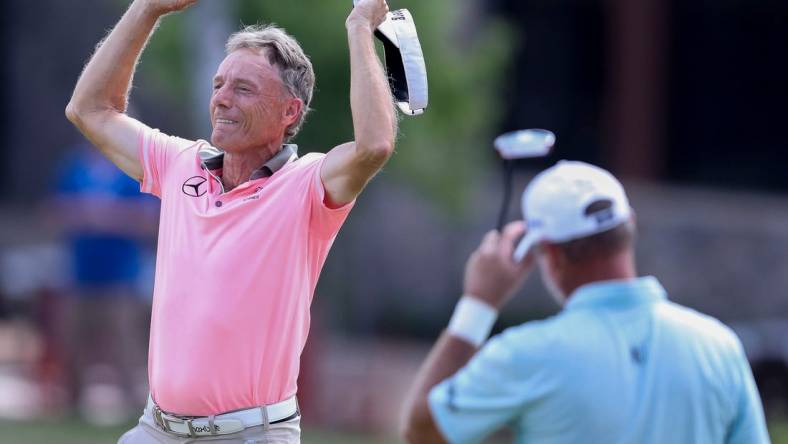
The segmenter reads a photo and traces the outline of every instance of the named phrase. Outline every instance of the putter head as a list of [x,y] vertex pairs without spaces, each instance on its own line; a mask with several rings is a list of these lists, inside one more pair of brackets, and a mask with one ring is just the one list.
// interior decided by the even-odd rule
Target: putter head
[[525,129],[502,134],[495,139],[494,146],[502,158],[508,160],[539,157],[543,157],[549,154],[556,141],[556,136],[550,131],[542,129]]

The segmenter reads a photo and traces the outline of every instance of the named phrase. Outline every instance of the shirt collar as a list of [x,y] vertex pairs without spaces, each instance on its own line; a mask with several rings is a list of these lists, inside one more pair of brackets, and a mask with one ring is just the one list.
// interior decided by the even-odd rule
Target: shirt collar
[[625,308],[652,303],[667,299],[667,294],[665,290],[656,278],[652,276],[648,276],[632,279],[602,281],[584,285],[575,290],[564,307],[567,310],[590,308]]
[[[260,168],[252,172],[249,180],[253,180],[271,176],[279,170],[290,161],[298,158],[297,152],[298,148],[296,144],[283,144],[279,152],[270,159]],[[208,146],[200,149],[199,154],[202,167],[215,173],[221,175],[220,171],[223,166],[224,151],[212,146]]]

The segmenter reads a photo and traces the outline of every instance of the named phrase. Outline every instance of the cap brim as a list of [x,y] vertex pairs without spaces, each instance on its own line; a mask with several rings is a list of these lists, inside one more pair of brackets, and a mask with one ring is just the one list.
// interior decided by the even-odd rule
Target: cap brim
[[521,262],[526,256],[534,244],[541,240],[542,235],[539,231],[535,230],[529,230],[519,243],[513,254],[513,260],[516,262]]
[[389,85],[398,107],[404,114],[413,116],[422,114],[428,105],[428,92],[427,73],[421,46],[413,19],[407,8],[388,12],[385,20],[377,29],[375,34],[383,44],[384,50],[386,74],[389,79]]

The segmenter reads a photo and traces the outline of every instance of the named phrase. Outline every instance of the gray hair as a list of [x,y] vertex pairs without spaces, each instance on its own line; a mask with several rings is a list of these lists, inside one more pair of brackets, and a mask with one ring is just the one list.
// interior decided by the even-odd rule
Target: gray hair
[[256,50],[264,51],[270,63],[279,69],[280,76],[289,93],[302,101],[304,105],[297,120],[285,130],[285,140],[289,141],[298,133],[310,108],[315,82],[315,76],[311,62],[305,54],[297,41],[282,29],[274,25],[263,25],[259,24],[246,27],[230,36],[226,44],[226,53],[229,54],[237,50],[246,48]]

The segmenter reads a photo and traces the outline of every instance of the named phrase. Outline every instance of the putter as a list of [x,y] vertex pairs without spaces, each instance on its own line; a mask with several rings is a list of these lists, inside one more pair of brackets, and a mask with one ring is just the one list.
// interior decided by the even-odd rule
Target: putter
[[518,159],[534,158],[547,156],[551,151],[556,141],[556,135],[550,131],[542,129],[526,129],[506,133],[499,136],[494,140],[494,146],[503,162],[503,183],[504,187],[503,198],[497,224],[498,231],[502,230],[508,216],[511,197],[514,161]]

